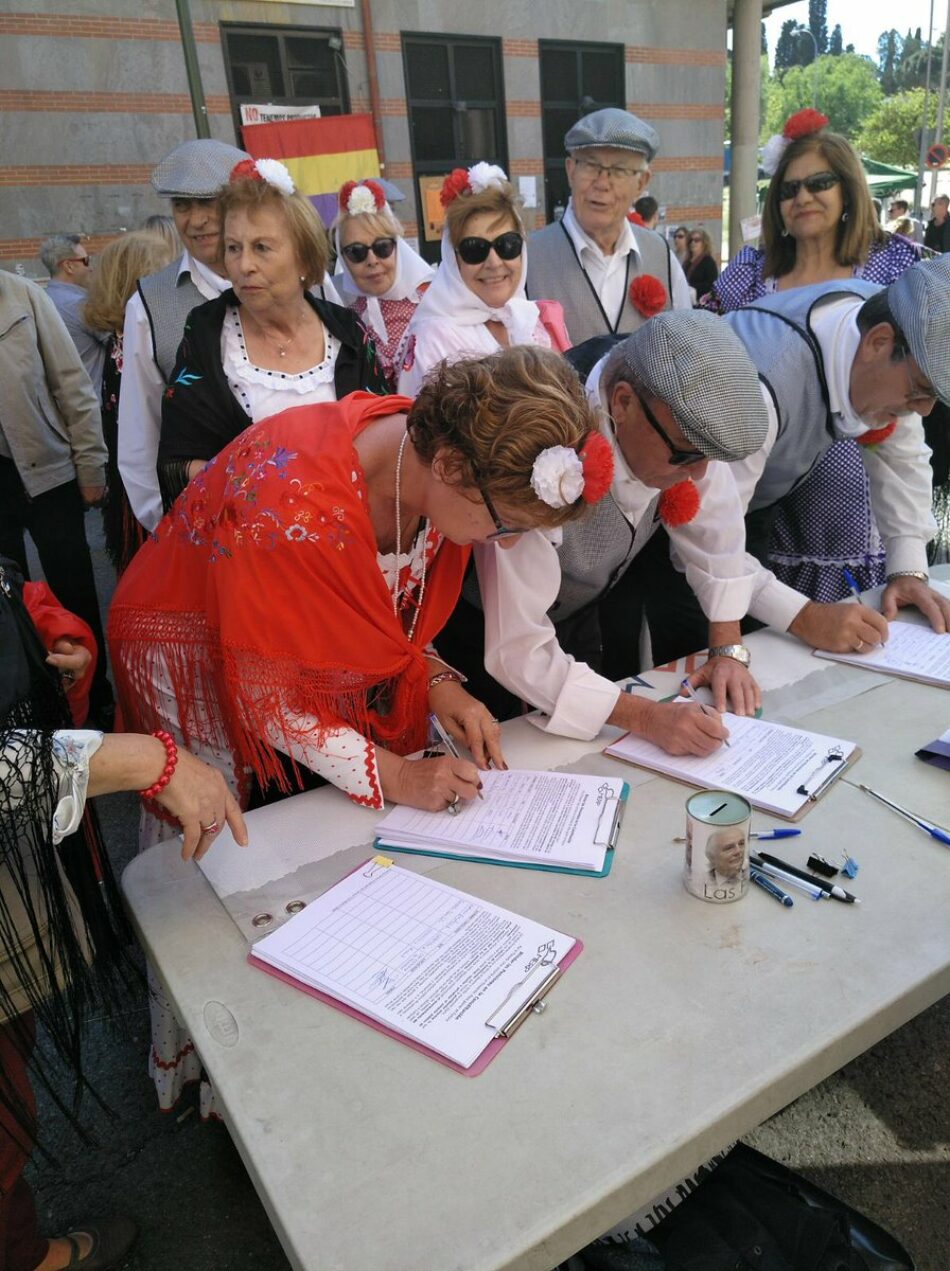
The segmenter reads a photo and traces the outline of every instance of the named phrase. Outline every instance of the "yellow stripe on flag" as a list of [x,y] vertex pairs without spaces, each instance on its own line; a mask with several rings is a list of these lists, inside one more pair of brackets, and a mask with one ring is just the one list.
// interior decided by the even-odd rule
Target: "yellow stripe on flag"
[[376,148],[327,155],[315,155],[283,159],[298,189],[305,195],[316,195],[336,192],[347,181],[380,176],[378,156]]

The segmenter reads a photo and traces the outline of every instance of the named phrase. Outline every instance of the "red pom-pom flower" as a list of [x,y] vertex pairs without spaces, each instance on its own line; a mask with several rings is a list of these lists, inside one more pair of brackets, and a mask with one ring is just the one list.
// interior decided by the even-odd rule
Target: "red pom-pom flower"
[[468,170],[456,167],[444,180],[440,193],[440,201],[443,207],[446,207],[460,195],[471,192]]
[[343,184],[340,189],[338,198],[339,204],[339,208],[342,212],[347,210],[347,204],[350,196],[359,183],[354,180],[349,180]]
[[873,446],[881,443],[887,440],[895,431],[897,427],[897,421],[893,420],[880,428],[870,430],[855,438],[859,444],[867,446]]
[[660,496],[658,509],[660,518],[665,526],[674,528],[691,522],[698,513],[701,502],[700,493],[691,479],[684,479],[663,491]]
[[582,447],[578,453],[583,467],[584,486],[581,498],[585,503],[592,504],[600,501],[610,489],[614,471],[614,463],[612,447],[605,437],[598,431],[590,431],[585,439]]
[[640,214],[634,210],[627,213],[627,220],[631,223],[642,227],[646,227],[646,222]]
[[653,275],[644,274],[634,279],[629,288],[629,297],[631,305],[643,318],[649,318],[662,311],[666,306],[668,298],[667,290],[661,281]]
[[792,141],[802,137],[812,135],[828,125],[830,121],[828,117],[813,108],[805,108],[789,117],[785,124],[782,135],[788,140]]
[[264,178],[258,170],[255,159],[245,159],[240,161],[232,168],[229,178],[229,182],[236,182],[242,180],[252,180],[263,182]]

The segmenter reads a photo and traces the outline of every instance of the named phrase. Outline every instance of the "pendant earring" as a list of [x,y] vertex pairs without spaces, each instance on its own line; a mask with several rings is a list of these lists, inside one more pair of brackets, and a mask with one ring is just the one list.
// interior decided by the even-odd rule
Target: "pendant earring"
[[842,223],[846,223],[849,218],[849,213],[847,209],[842,214],[841,219],[840,217]]
[[790,235],[788,229],[783,227],[781,234],[782,238],[786,238]]

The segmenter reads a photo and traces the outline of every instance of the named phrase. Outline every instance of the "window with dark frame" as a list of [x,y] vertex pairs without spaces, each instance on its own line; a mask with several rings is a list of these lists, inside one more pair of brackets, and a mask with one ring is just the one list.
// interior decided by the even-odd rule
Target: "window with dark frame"
[[566,207],[570,193],[565,168],[564,135],[579,118],[601,108],[612,106],[626,109],[624,45],[620,44],[563,42],[541,40],[539,44],[545,199],[547,219],[553,221],[556,207]]
[[[445,175],[455,167],[467,167],[481,160],[508,168],[500,39],[403,33],[402,41],[412,157],[415,178]],[[420,225],[420,253],[433,263],[439,259],[439,243],[428,241]],[[424,217],[424,197],[417,184],[420,224]]]
[[222,42],[237,136],[241,136],[240,106],[244,104],[319,105],[323,115],[337,115],[350,112],[350,98],[341,30],[260,25],[236,25],[221,23]]

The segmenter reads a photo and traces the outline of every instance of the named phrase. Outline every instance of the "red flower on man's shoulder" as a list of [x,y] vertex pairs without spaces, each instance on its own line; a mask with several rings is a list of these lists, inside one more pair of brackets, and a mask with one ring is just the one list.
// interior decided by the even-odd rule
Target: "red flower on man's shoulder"
[[663,491],[659,500],[659,516],[665,526],[674,528],[691,522],[698,513],[701,502],[700,493],[691,479],[684,479]]
[[629,288],[629,297],[631,305],[643,318],[649,318],[662,311],[666,306],[668,298],[667,290],[661,281],[653,275],[645,274],[634,279]]
[[862,434],[856,438],[859,444],[867,446],[871,446],[879,444],[887,440],[895,431],[897,427],[897,421],[893,420],[880,428],[870,430]]
[[443,207],[446,207],[460,195],[471,191],[467,169],[455,168],[444,180],[440,193],[440,201]]
[[829,124],[829,118],[820,112],[812,108],[805,108],[789,117],[784,126],[782,135],[790,141],[816,133]]

